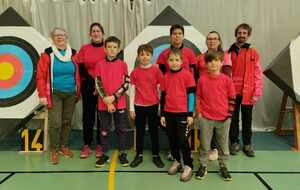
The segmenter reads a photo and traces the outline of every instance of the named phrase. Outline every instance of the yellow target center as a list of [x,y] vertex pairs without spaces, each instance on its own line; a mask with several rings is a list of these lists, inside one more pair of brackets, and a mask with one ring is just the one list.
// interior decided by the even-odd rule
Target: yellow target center
[[8,62],[0,62],[0,80],[9,80],[14,74],[14,68],[12,64]]

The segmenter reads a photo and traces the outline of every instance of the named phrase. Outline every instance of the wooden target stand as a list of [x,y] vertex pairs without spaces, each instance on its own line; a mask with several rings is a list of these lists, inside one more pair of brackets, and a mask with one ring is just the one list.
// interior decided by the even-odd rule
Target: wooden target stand
[[[288,95],[284,94],[283,93],[281,104],[280,111],[277,123],[276,130],[276,134],[280,135],[280,136],[289,134],[293,132],[294,134],[294,145],[292,148],[292,150],[296,151],[300,151],[300,104],[294,101],[292,107],[287,107],[288,97]],[[284,118],[287,113],[293,113],[293,126],[289,128],[283,128],[283,122]]]

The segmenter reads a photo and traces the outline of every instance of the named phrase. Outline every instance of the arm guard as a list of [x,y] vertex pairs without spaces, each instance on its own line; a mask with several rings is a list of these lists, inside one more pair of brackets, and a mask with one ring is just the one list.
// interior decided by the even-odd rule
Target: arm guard
[[130,77],[127,75],[126,75],[123,83],[120,88],[119,87],[113,95],[117,101],[127,90],[128,90],[130,81]]
[[103,98],[107,95],[106,94],[104,90],[102,82],[100,77],[96,77],[95,80],[96,91],[97,91],[99,96],[102,98]]

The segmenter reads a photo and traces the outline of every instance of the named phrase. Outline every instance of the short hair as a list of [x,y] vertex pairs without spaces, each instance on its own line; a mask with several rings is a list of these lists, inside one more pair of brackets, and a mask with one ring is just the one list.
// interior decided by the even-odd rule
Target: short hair
[[119,48],[121,43],[120,39],[116,38],[118,37],[113,36],[109,36],[108,39],[107,37],[104,43],[104,44],[106,48],[106,44],[112,42],[118,44],[118,46]]
[[184,27],[183,26],[178,24],[175,24],[171,26],[170,31],[170,35],[173,35],[171,34],[175,31],[173,30],[180,29],[184,35]]
[[218,60],[223,61],[224,55],[224,53],[220,51],[209,51],[207,52],[206,52],[204,57],[205,61],[206,64],[214,60]]
[[247,23],[243,23],[239,25],[238,25],[235,30],[235,36],[237,36],[237,33],[239,29],[244,29],[248,31],[248,35],[250,36],[252,31],[252,27],[248,24]]
[[138,55],[144,51],[144,52],[148,52],[152,54],[153,56],[153,49],[151,45],[147,44],[143,44],[139,46],[137,52]]
[[64,28],[59,27],[55,27],[51,30],[50,35],[50,37],[53,38],[56,31],[59,31],[63,32],[66,37],[67,38],[68,38],[68,34]]
[[168,52],[168,57],[169,59],[170,55],[179,55],[181,59],[182,60],[183,60],[183,56],[181,51],[178,49],[171,49],[169,53]]
[[102,33],[102,34],[106,34],[104,32],[104,28],[103,27],[100,23],[96,22],[95,22],[91,24],[90,27],[90,33],[91,33],[94,26],[95,26],[99,27]]

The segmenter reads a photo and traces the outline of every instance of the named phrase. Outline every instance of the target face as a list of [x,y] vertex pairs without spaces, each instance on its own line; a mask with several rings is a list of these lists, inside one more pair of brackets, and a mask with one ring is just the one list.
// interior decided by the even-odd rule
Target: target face
[[14,9],[10,7],[0,15],[0,121],[2,118],[6,120],[11,119],[15,121],[18,119],[22,119],[29,115],[35,108],[39,107],[39,100],[36,89],[36,65],[40,55],[50,44],[48,40],[26,22]]
[[31,95],[35,89],[35,64],[38,60],[39,56],[35,49],[26,41],[22,39],[17,37],[10,36],[8,37],[0,37],[0,107],[6,107],[10,106],[15,105],[23,101]]

